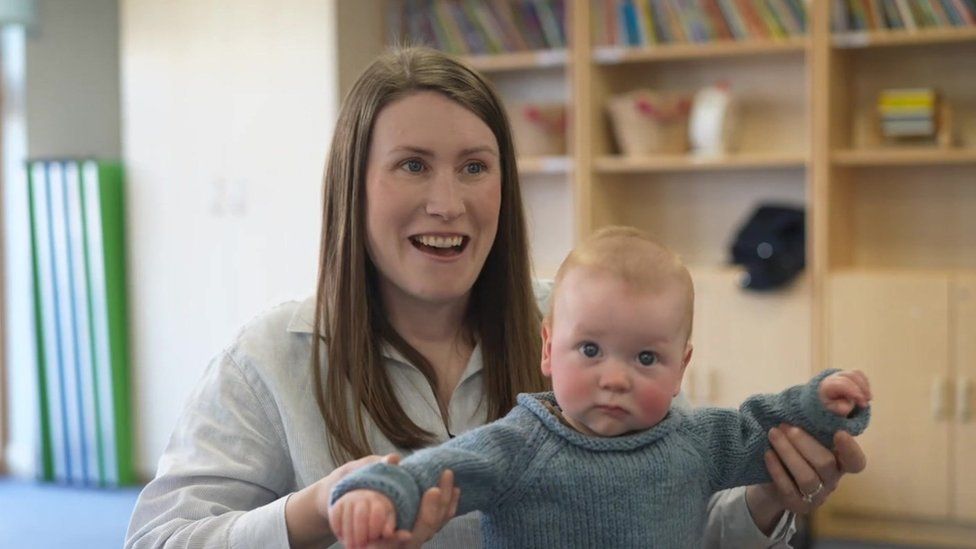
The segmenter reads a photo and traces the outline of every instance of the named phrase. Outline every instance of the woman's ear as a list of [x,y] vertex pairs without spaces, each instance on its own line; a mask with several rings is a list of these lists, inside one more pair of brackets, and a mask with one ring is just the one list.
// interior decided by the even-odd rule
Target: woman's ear
[[541,370],[544,376],[549,377],[551,373],[551,325],[549,319],[547,318],[543,320],[541,329],[542,345]]

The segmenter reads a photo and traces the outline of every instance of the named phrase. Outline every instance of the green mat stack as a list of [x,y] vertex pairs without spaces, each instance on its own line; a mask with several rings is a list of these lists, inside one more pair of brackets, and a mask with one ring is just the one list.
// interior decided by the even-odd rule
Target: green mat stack
[[43,479],[81,486],[118,486],[135,482],[129,388],[125,267],[123,173],[120,164],[90,160],[36,160],[28,163],[29,188],[41,442],[40,468]]

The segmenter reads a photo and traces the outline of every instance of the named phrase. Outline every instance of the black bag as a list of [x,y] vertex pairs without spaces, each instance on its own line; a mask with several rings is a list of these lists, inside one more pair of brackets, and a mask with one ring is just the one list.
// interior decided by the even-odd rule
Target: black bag
[[779,205],[761,205],[739,229],[731,247],[732,263],[745,266],[746,272],[741,284],[745,288],[756,290],[767,290],[779,288],[792,280],[805,267],[805,215],[803,209]]

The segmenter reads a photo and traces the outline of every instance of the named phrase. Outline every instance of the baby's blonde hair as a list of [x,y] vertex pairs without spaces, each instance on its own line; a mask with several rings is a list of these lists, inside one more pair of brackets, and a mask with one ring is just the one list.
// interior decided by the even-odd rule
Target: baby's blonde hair
[[637,292],[657,293],[676,284],[686,295],[686,319],[685,332],[690,337],[693,319],[694,299],[694,288],[690,273],[677,254],[652,239],[644,232],[632,227],[618,226],[609,226],[600,229],[583,241],[568,254],[557,271],[545,321],[551,322],[554,304],[562,281],[569,272],[576,268],[584,268],[592,271],[605,273],[615,277]]

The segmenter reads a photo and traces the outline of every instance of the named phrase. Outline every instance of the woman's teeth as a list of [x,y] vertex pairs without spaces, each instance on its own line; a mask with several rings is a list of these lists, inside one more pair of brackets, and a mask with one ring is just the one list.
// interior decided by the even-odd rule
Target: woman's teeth
[[436,236],[429,236],[425,235],[421,236],[415,237],[415,241],[429,247],[440,248],[448,248],[459,247],[463,242],[463,236],[457,236],[446,237]]

